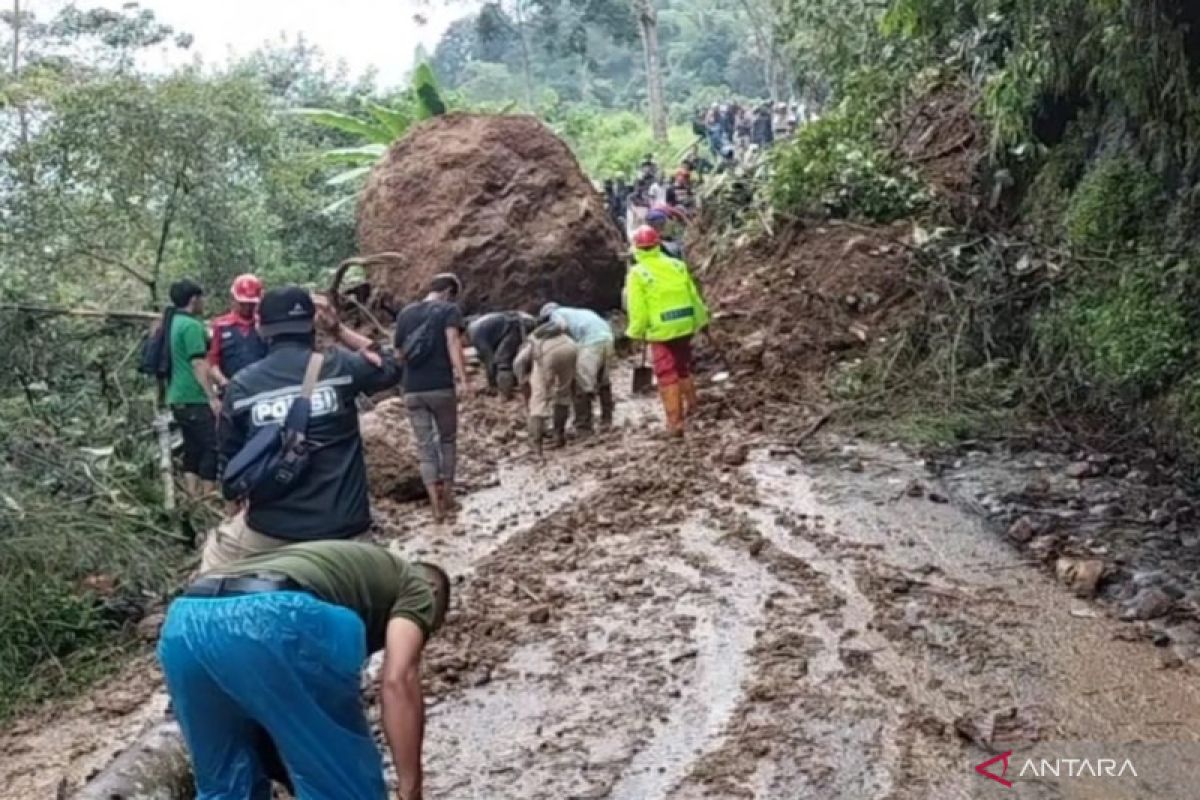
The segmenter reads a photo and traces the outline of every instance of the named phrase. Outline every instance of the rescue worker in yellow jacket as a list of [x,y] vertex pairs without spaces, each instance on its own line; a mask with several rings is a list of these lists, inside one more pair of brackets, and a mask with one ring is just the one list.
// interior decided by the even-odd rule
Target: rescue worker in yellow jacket
[[696,409],[698,399],[692,369],[691,339],[709,324],[709,313],[703,298],[684,262],[670,257],[662,249],[659,233],[651,226],[641,226],[634,234],[634,263],[627,274],[625,291],[627,300],[629,322],[627,334],[631,339],[648,342],[660,397],[666,414],[668,431],[674,436],[683,436],[685,418]]

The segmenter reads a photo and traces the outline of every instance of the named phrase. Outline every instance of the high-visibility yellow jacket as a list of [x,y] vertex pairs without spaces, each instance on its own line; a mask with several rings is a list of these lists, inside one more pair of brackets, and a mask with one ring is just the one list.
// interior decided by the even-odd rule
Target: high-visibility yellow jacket
[[668,257],[659,247],[635,250],[635,262],[630,268],[626,278],[626,293],[629,321],[627,334],[631,339],[657,342],[673,340],[697,333],[709,323],[709,312],[685,262]]

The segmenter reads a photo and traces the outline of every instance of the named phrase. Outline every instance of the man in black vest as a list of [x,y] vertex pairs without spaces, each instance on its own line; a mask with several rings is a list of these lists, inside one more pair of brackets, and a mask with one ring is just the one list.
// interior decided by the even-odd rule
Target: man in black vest
[[223,389],[237,372],[267,355],[267,345],[257,330],[257,310],[263,294],[262,282],[254,274],[244,274],[236,277],[231,286],[232,306],[230,312],[216,319],[212,324],[212,337],[208,354],[208,361],[214,382]]
[[230,381],[224,397],[218,433],[223,464],[235,455],[261,426],[281,424],[293,399],[300,395],[303,377],[315,345],[315,328],[318,323],[343,345],[324,352],[324,358],[311,399],[312,408],[307,437],[313,447],[308,467],[294,487],[282,498],[264,503],[251,502],[246,509],[218,527],[206,543],[200,569],[206,571],[295,542],[325,539],[347,539],[365,535],[371,524],[367,476],[356,405],[357,395],[377,392],[398,385],[402,373],[393,356],[372,351],[372,341],[340,324],[326,306],[319,317],[310,293],[296,286],[266,292],[259,311],[259,330],[270,346],[266,357],[238,372]]

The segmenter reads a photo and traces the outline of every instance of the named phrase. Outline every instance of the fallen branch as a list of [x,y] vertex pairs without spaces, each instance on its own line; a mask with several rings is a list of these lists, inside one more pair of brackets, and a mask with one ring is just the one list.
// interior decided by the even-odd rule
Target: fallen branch
[[1,303],[0,311],[8,311],[55,316],[69,316],[89,318],[111,319],[116,321],[135,322],[157,321],[161,318],[161,314],[155,312],[135,311],[120,311],[85,308],[72,308],[34,305],[15,303]]

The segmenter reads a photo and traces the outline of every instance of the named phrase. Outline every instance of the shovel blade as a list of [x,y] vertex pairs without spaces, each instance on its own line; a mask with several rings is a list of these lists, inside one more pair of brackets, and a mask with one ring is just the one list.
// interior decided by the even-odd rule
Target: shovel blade
[[633,372],[632,381],[632,392],[635,394],[645,394],[651,392],[654,386],[653,377],[653,370],[649,367],[635,367]]

